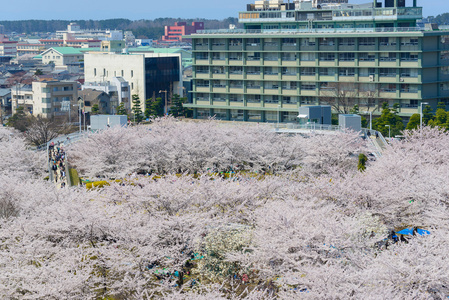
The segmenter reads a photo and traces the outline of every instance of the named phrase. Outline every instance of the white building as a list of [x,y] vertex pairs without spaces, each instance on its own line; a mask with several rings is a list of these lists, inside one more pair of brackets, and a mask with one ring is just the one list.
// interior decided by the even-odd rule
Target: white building
[[56,34],[57,39],[69,40],[84,39],[94,39],[102,41],[107,40],[124,40],[123,31],[119,30],[82,30],[78,24],[74,23],[70,23],[67,28],[67,30],[61,31],[57,31]]
[[68,47],[54,47],[48,49],[41,54],[42,58],[42,64],[48,64],[52,62],[57,66],[68,66],[66,65],[77,63],[83,60],[84,54],[78,48]]
[[73,104],[77,103],[78,83],[73,81],[44,81],[40,82],[32,82],[32,94],[34,107],[33,110],[33,115],[40,115],[46,118],[62,116],[68,116],[69,113],[76,115],[77,108],[73,108]]
[[169,53],[121,54],[102,52],[91,52],[85,54],[84,58],[85,68],[85,82],[101,82],[103,83],[112,82],[114,77],[121,77],[129,83],[131,95],[137,94],[141,101],[143,108],[145,100],[154,97],[165,97],[165,92],[161,94],[159,91],[167,91],[168,97],[173,94],[182,94],[182,83],[181,54],[177,53]]

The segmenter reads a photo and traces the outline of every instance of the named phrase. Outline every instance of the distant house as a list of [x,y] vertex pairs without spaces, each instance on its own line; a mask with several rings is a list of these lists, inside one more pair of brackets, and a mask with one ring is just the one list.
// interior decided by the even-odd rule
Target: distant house
[[78,97],[84,100],[85,112],[90,113],[92,112],[92,107],[97,104],[99,109],[98,114],[112,114],[111,97],[106,93],[102,91],[91,89],[85,89],[78,92]]
[[82,61],[85,55],[79,49],[71,47],[52,47],[45,51],[41,54],[42,58],[42,64],[48,64],[53,62],[55,66],[65,66]]

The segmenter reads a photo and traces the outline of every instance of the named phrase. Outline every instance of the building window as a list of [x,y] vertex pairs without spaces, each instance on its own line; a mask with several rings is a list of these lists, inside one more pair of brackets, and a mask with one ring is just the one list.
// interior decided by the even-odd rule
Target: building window
[[354,76],[355,74],[355,69],[353,68],[340,68],[339,71],[339,76]]
[[131,78],[133,78],[134,73],[132,69],[131,72]]
[[418,53],[401,53],[401,61],[418,61]]
[[97,72],[95,67],[94,69],[94,74],[95,78],[97,76]]
[[355,53],[340,53],[339,56],[339,60],[342,61],[354,61],[355,59]]
[[360,53],[359,56],[359,61],[375,61],[375,57],[376,57],[375,53]]

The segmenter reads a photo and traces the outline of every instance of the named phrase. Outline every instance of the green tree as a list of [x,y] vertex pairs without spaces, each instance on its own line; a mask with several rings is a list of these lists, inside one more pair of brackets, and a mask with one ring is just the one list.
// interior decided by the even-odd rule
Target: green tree
[[170,108],[171,114],[175,117],[181,117],[179,116],[190,117],[192,114],[191,109],[184,107],[184,105],[183,104],[187,102],[187,98],[186,97],[180,98],[180,96],[176,94],[174,94],[172,99],[171,101],[172,105]]
[[423,124],[428,125],[429,121],[433,119],[434,115],[433,116],[433,111],[431,107],[432,106],[426,105],[422,112],[423,114]]
[[117,114],[120,115],[127,115],[127,111],[125,107],[123,102],[121,102],[117,108]]
[[97,115],[99,112],[99,106],[98,104],[94,104],[92,107],[91,112],[92,115]]
[[132,110],[134,115],[134,118],[135,122],[140,123],[143,119],[144,115],[143,117],[141,106],[141,102],[139,97],[137,94],[133,94],[132,97],[133,106]]
[[151,99],[149,106],[148,112],[147,112],[149,116],[154,117],[160,117],[164,115],[164,103],[162,99],[162,98],[159,97],[154,100]]
[[34,75],[39,76],[39,75],[43,75],[43,73],[41,69],[36,69],[35,73],[34,74]]
[[25,132],[30,124],[30,121],[24,110],[24,107],[20,106],[16,108],[16,113],[11,116],[8,120],[7,125],[13,127],[18,130],[22,132]]
[[150,118],[152,115],[151,106],[153,101],[150,97],[149,99],[146,99],[145,104],[145,109],[144,114],[146,118]]
[[413,114],[410,118],[410,119],[406,127],[407,130],[411,130],[416,129],[419,127],[420,123],[420,114]]
[[404,128],[404,125],[402,121],[402,118],[397,115],[397,111],[394,105],[394,109],[390,109],[387,102],[382,103],[382,112],[381,116],[373,121],[373,129],[374,129],[380,132],[385,136],[388,136],[389,132],[389,128],[385,125],[390,125],[391,136],[399,135]]
[[368,160],[367,156],[365,154],[361,153],[358,158],[359,159],[358,164],[358,170],[362,172],[366,170],[366,163]]

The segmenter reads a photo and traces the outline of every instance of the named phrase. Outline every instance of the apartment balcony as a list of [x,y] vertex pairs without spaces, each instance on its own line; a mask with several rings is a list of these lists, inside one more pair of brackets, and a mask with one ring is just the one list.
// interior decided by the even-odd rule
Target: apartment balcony
[[247,86],[246,91],[247,89],[247,93],[250,93],[257,94],[261,93],[261,87],[253,86]]
[[316,80],[316,76],[314,75],[301,75],[301,81],[314,81]]
[[264,88],[264,94],[267,95],[278,95],[279,93],[279,88],[271,87],[273,88]]
[[392,61],[380,61],[379,63],[379,67],[388,67],[393,68],[397,66],[396,60]]
[[286,109],[296,109],[298,108],[298,104],[283,104],[282,107]]
[[196,90],[196,92],[203,93],[209,93],[210,91],[210,87],[206,87],[202,86],[198,87],[197,85]]
[[196,59],[195,61],[195,65],[209,65],[209,60],[207,59]]
[[352,51],[350,52],[355,51],[356,51],[356,46],[354,45],[339,45],[339,51],[349,51],[347,52]]
[[305,89],[301,90],[300,94],[302,95],[300,96],[316,96],[317,94],[315,89],[311,90],[303,90]]
[[277,43],[265,43],[264,46],[264,51],[277,51],[281,50],[279,48],[279,44]]
[[319,61],[319,66],[324,67],[332,67],[336,66],[336,64],[335,60],[332,60],[328,61]]
[[229,63],[229,65],[232,66],[243,66],[243,60],[231,60],[230,58]]
[[224,73],[214,73],[213,75],[212,73],[212,78],[215,79],[226,79],[226,74]]
[[230,44],[229,46],[229,50],[232,51],[243,51],[243,44]]
[[400,48],[401,51],[419,51],[420,49],[419,45],[415,44],[411,45],[401,45]]
[[196,104],[197,105],[210,105],[210,101],[198,101],[197,99]]
[[300,65],[306,67],[308,66],[313,67],[316,65],[316,61],[314,60],[310,61],[300,61]]
[[262,77],[260,73],[258,74],[248,74],[247,72],[246,78],[249,80],[260,80]]
[[289,81],[296,81],[297,79],[297,75],[282,75],[282,80]]
[[279,103],[278,105],[278,101],[277,103],[264,103],[264,107],[267,108],[269,108],[278,109]]
[[283,44],[282,47],[282,51],[297,51],[298,49],[298,48],[297,44]]
[[213,59],[212,61],[212,65],[218,65],[222,66],[226,64],[226,60],[224,59]]
[[265,74],[264,77],[265,80],[271,80],[275,81],[279,80],[279,75],[277,74]]
[[301,51],[316,51],[316,49],[317,49],[315,45],[301,45],[301,48],[300,46]]
[[249,60],[249,58],[246,62],[246,65],[249,66],[259,66],[261,65],[261,61],[260,59],[258,60]]
[[419,99],[419,96],[418,92],[401,92],[401,98],[412,99]]
[[243,87],[231,87],[229,91],[230,93],[235,94],[243,94],[244,92]]
[[381,44],[379,46],[379,51],[388,52],[395,51],[397,48],[396,44],[383,44],[385,45]]
[[299,94],[297,90],[297,88],[293,88],[292,90],[292,88],[286,89],[283,88],[282,93],[282,95],[287,96],[298,96]]
[[375,77],[374,75],[368,76],[359,75],[358,81],[361,82],[373,82],[375,81]]
[[385,76],[379,75],[379,82],[384,83],[396,82],[396,75],[392,76]]
[[260,102],[247,102],[247,105],[245,106],[250,107],[262,107],[262,103]]
[[335,75],[329,76],[331,75],[320,75],[319,78],[320,81],[324,81],[331,82],[335,81]]
[[418,68],[419,66],[419,62],[417,61],[401,61],[400,64],[401,67],[405,67]]
[[359,59],[359,66],[362,67],[376,67],[376,62],[374,61],[360,61]]
[[261,51],[262,49],[261,44],[258,44],[254,43],[252,44],[247,44],[246,46],[246,50],[249,51]]
[[285,67],[293,67],[297,66],[297,62],[296,59],[294,60],[283,60],[281,61],[281,65]]
[[227,50],[226,47],[226,45],[224,44],[212,44],[212,50],[217,51],[223,51]]
[[400,77],[400,82],[407,83],[420,83],[419,78],[417,77]]
[[198,73],[198,71],[195,75],[195,78],[200,79],[209,79],[210,77],[209,73]]
[[331,52],[336,51],[336,45],[319,45],[319,51],[327,51]]
[[340,75],[339,77],[339,81],[342,82],[353,82],[355,81],[355,77],[354,75],[350,76],[344,76]]
[[209,45],[207,44],[197,44],[196,43],[195,48],[194,50],[198,50],[199,51],[201,50],[205,51],[209,50]]
[[341,67],[352,67],[356,66],[355,61],[344,61],[340,60],[338,64]]
[[230,74],[229,77],[230,79],[234,79],[241,80],[243,79],[243,74]]
[[359,45],[359,49],[357,50],[361,51],[365,51],[369,52],[376,51],[376,46],[374,45]]
[[243,101],[230,101],[229,104],[229,106],[234,107],[243,107],[244,105]]
[[264,60],[264,66],[277,66],[279,65],[279,61],[277,59],[275,60]]
[[226,87],[224,86],[217,86],[219,87],[215,86],[217,87],[213,87],[212,91],[215,93],[226,93]]
[[379,94],[379,98],[396,98],[396,92],[390,91],[380,91]]

